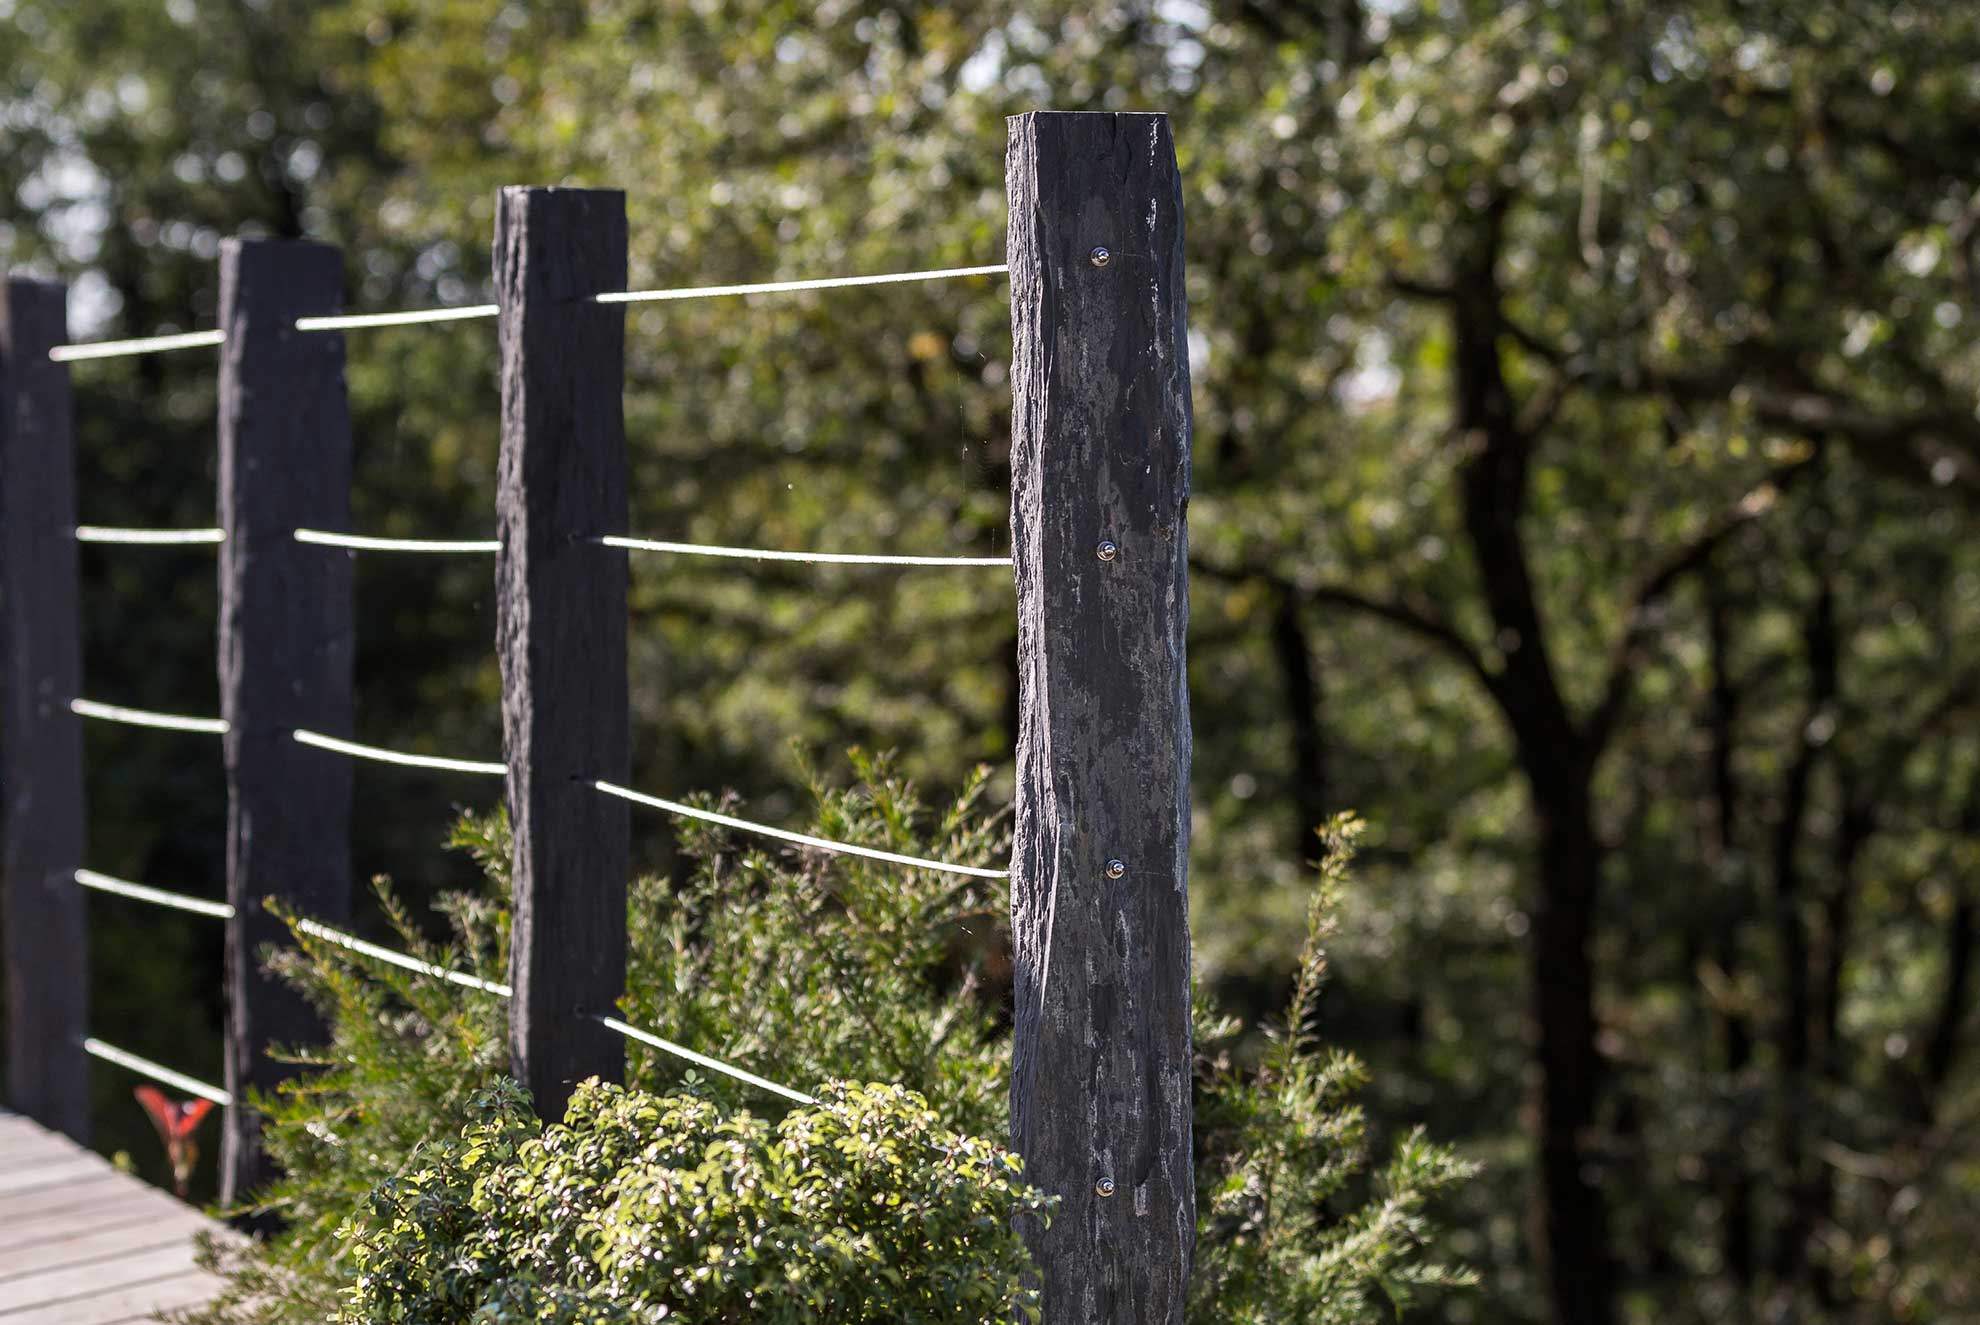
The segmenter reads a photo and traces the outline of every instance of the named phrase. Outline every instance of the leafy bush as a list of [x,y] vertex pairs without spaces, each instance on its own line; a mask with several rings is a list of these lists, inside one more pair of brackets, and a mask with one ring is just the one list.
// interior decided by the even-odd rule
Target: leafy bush
[[[663,1303],[666,1284],[708,1266],[707,1248],[742,1247],[736,1219],[762,1219],[766,1237],[710,1294],[790,1283],[784,1309],[800,1313],[812,1290],[894,1291],[871,1253],[912,1279],[948,1246],[960,1279],[913,1286],[996,1310],[894,1298],[937,1319],[1001,1319],[1021,1300],[1006,1217],[1032,1202],[982,1140],[912,1156],[899,1139],[945,1127],[992,1140],[1007,1136],[1009,903],[1000,882],[906,870],[854,858],[774,854],[691,825],[682,831],[682,881],[639,879],[632,888],[627,1019],[783,1083],[892,1081],[902,1089],[826,1084],[819,1108],[794,1110],[747,1085],[630,1044],[626,1090],[592,1089],[578,1097],[565,1127],[539,1131],[518,1089],[505,1080],[504,1008],[497,998],[369,961],[304,934],[274,963],[325,1010],[331,1043],[293,1057],[309,1070],[262,1105],[269,1149],[285,1171],[259,1204],[288,1221],[285,1233],[246,1252],[212,1251],[231,1282],[222,1299],[187,1316],[203,1325],[362,1321],[616,1320],[614,1301]],[[1429,1288],[1466,1280],[1428,1255],[1427,1202],[1469,1170],[1413,1134],[1378,1174],[1365,1171],[1366,1123],[1353,1101],[1362,1073],[1350,1058],[1317,1051],[1313,1020],[1334,902],[1351,856],[1354,823],[1334,824],[1288,1021],[1264,1035],[1198,1006],[1199,1238],[1191,1320],[1374,1322]],[[855,789],[819,793],[814,832],[834,838],[968,863],[1000,862],[1008,845],[998,823],[975,808],[980,779],[934,822],[883,762],[859,762]],[[450,940],[435,945],[381,884],[379,898],[408,951],[489,979],[503,979],[508,928],[507,830],[499,816],[464,818],[453,839],[483,862],[489,887],[440,901]],[[820,1224],[778,1173],[852,1116],[869,1120],[843,1137],[895,1138],[903,1174],[870,1216]],[[636,1210],[634,1202],[664,1189],[708,1197],[703,1209]],[[964,1212],[977,1221],[966,1260],[953,1259]],[[826,1158],[850,1182],[862,1161],[845,1150]],[[723,1318],[708,1303],[744,1300],[710,1296],[688,1318]],[[932,1226],[917,1203],[947,1201]]]
[[345,1231],[357,1277],[346,1314],[360,1321],[556,1322],[560,1325],[608,1325],[679,1317],[692,1320],[966,1322],[1008,1319],[1013,1305],[1036,1313],[1021,1279],[1031,1266],[1011,1222],[1020,1214],[1045,1214],[1047,1202],[1022,1185],[1015,1157],[942,1128],[920,1097],[897,1086],[830,1086],[817,1107],[799,1107],[775,1124],[689,1096],[660,1097],[591,1081],[574,1092],[564,1124],[540,1131],[521,1090],[509,1083],[477,1095],[461,1139],[424,1148],[416,1172],[380,1185]]

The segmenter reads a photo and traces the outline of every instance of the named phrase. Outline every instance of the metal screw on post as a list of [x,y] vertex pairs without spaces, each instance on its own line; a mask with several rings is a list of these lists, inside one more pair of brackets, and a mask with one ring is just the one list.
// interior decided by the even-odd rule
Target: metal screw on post
[[1104,246],[1095,246],[1090,250],[1089,259],[1092,265],[1097,268],[1105,268],[1110,264],[1112,257],[1110,250]]
[[1103,1198],[1111,1198],[1115,1193],[1117,1184],[1110,1178],[1102,1178],[1097,1183],[1095,1189],[1097,1195]]
[[1119,879],[1124,876],[1126,869],[1124,862],[1116,858],[1107,860],[1105,867],[1105,874],[1110,879]]
[[1097,546],[1095,552],[1097,558],[1103,562],[1111,562],[1115,560],[1119,550],[1117,544],[1110,540],[1102,540]]

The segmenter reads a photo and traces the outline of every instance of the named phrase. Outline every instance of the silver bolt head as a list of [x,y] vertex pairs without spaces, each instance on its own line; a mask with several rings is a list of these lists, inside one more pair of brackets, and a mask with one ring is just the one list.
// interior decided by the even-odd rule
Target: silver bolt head
[[1097,1195],[1103,1198],[1110,1198],[1116,1193],[1116,1183],[1110,1178],[1102,1178],[1096,1184],[1095,1191]]
[[1090,251],[1089,258],[1092,265],[1097,268],[1105,268],[1110,264],[1112,257],[1110,250],[1104,246],[1096,246]]
[[1115,560],[1119,550],[1117,544],[1110,540],[1102,540],[1096,547],[1095,554],[1101,562],[1110,562]]
[[1118,879],[1124,876],[1126,869],[1125,863],[1117,858],[1111,858],[1105,863],[1105,874],[1110,879]]

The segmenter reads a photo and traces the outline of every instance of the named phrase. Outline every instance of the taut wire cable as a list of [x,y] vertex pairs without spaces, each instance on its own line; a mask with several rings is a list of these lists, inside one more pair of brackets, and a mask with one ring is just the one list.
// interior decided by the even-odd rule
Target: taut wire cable
[[595,541],[605,546],[627,550],[755,560],[814,563],[907,566],[1011,566],[1010,557],[958,557],[800,552],[672,542],[619,536],[604,536]]
[[225,333],[219,330],[172,334],[140,338],[56,346],[49,349],[48,356],[54,362],[69,362],[130,356],[181,349],[224,345]]
[[205,900],[140,884],[85,869],[78,869],[73,872],[74,881],[81,886],[165,907],[222,919],[232,918],[236,912],[232,904]]
[[499,776],[507,775],[507,766],[499,762],[459,759],[403,753],[341,739],[305,729],[298,729],[293,732],[294,739],[300,743],[356,758],[396,765]]
[[1007,870],[949,863],[811,836],[644,794],[603,781],[595,781],[590,785],[603,793],[680,816],[709,822],[833,853],[850,855],[939,872],[987,878],[1007,878]]
[[509,985],[482,979],[463,972],[429,963],[367,941],[312,920],[303,919],[296,922],[297,930],[354,952],[409,971],[434,977],[464,987],[507,999],[512,997],[513,991]]
[[671,301],[868,286],[1008,273],[1008,264],[989,264],[969,267],[877,274],[711,286],[698,286],[605,293],[592,296],[592,301],[601,304],[622,304]]
[[115,527],[83,525],[74,530],[77,542],[97,544],[164,545],[220,544],[225,541],[224,531],[217,528],[166,529]]
[[484,304],[382,313],[304,317],[296,320],[295,329],[306,331],[357,329],[435,323],[496,317],[499,313],[499,305]]
[[[1006,263],[970,267],[712,286],[699,286],[602,293],[590,297],[590,302],[609,305],[686,300],[868,286],[1002,274],[1009,271]],[[346,330],[494,318],[501,312],[499,304],[482,304],[394,312],[306,317],[295,320],[296,329],[306,331]]]
[[69,702],[71,711],[83,717],[143,727],[221,735],[228,733],[229,725],[224,718],[205,718],[184,716],[112,705],[78,698]]
[[[297,930],[361,955],[390,965],[504,999],[513,999],[513,987],[430,963],[367,941],[315,921],[297,920]],[[815,1104],[815,1098],[633,1026],[616,1017],[598,1015],[591,1018],[623,1036],[718,1073],[734,1078],[798,1103]]]
[[499,540],[448,540],[402,539],[363,536],[310,529],[298,529],[293,533],[296,541],[307,544],[358,550],[438,554],[492,553],[501,550]]
[[816,1098],[773,1082],[749,1072],[704,1055],[654,1034],[639,1029],[615,1017],[597,1015],[594,1020],[627,1038],[801,1104],[817,1104]]
[[84,1051],[93,1056],[118,1065],[138,1074],[226,1107],[232,1106],[232,1097],[226,1090],[173,1070],[153,1061],[119,1048],[95,1037],[87,1037],[80,1043]]

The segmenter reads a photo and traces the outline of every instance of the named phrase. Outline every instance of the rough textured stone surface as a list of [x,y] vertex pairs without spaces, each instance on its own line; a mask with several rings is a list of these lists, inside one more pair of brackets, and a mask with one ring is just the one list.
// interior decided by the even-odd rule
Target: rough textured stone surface
[[54,283],[9,278],[0,294],[0,633],[4,633],[4,729],[0,729],[0,779],[4,779],[5,880],[0,880],[0,919],[5,935],[8,1099],[13,1107],[44,1125],[87,1143],[90,1129],[88,1061],[77,1042],[87,1032],[89,980],[83,892],[71,882],[85,847],[81,723],[68,707],[81,682],[71,393],[67,368],[48,359],[48,349],[66,341],[66,286]]
[[[354,633],[351,553],[296,542],[298,527],[349,529],[352,449],[341,334],[295,330],[296,318],[340,311],[343,261],[336,248],[306,242],[227,240],[221,251],[219,414],[220,615],[218,665],[228,793],[227,894],[236,911],[227,935],[228,1031],[225,1087],[241,1102],[250,1088],[270,1090],[294,1069],[268,1055],[270,1047],[320,1043],[325,1032],[314,1009],[289,985],[264,973],[259,954],[266,945],[288,943],[287,926],[263,906],[270,896],[299,914],[340,925],[350,909],[352,767],[348,758],[294,742],[297,727],[348,737],[351,728]],[[237,1201],[271,1176],[260,1147],[260,1118],[243,1103],[227,1110],[222,1141],[222,1202]]]
[[593,780],[626,783],[629,760],[626,554],[591,540],[626,531],[627,486],[623,409],[623,308],[586,302],[585,296],[624,289],[628,267],[624,195],[618,191],[511,187],[500,194],[494,255],[500,316],[502,423],[498,505],[502,543],[497,577],[505,752],[514,853],[510,1044],[514,1068],[545,1118],[561,1118],[572,1087],[587,1076],[622,1079],[625,1045],[593,1017],[612,1012],[624,991],[630,830],[627,804],[593,789]]
[[[1190,746],[1185,665],[1190,417],[1180,188],[1166,116],[1035,112],[1011,120],[1008,164],[1009,238],[1014,332],[1013,533],[1020,616],[1020,724],[1012,897],[1016,964],[1013,1134],[1031,1180],[1062,1199],[1049,1230],[1030,1230],[1043,1273],[1047,1323],[1181,1321],[1194,1235],[1186,867]],[[1096,553],[1103,540],[1119,548],[1110,561]]]

